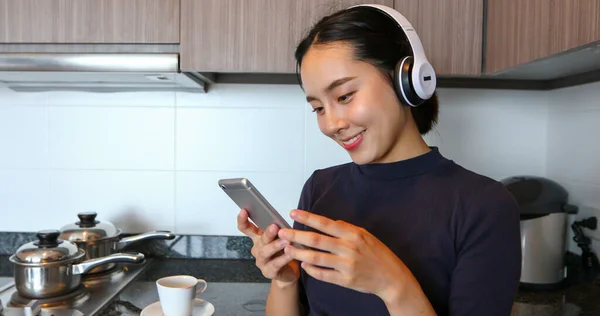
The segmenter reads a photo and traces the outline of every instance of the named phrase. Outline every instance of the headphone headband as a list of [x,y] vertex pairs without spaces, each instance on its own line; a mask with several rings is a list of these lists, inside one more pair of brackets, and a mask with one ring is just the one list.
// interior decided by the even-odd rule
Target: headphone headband
[[[378,10],[390,17],[398,24],[405,34],[412,49],[414,61],[411,68],[403,70],[408,72],[411,83],[405,82],[404,84],[400,83],[400,87],[405,100],[409,105],[416,106],[431,97],[435,91],[437,80],[435,72],[427,58],[421,41],[415,30],[409,21],[399,12],[387,6],[376,4],[362,4],[349,7],[348,9],[359,7],[370,7]],[[397,67],[397,71],[402,71],[398,67],[405,68],[404,57]],[[418,97],[415,102],[414,97],[408,97],[404,94],[414,93]],[[410,87],[410,91],[405,91]],[[401,76],[397,76],[401,80]]]

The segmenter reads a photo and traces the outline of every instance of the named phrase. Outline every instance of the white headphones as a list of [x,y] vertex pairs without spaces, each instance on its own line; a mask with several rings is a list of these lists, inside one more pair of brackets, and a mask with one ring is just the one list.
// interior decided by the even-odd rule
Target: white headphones
[[396,21],[406,35],[413,52],[413,56],[405,56],[396,65],[393,79],[397,95],[403,102],[411,106],[415,107],[421,104],[432,96],[435,91],[437,82],[435,72],[432,66],[429,62],[424,51],[422,44],[416,32],[408,20],[401,14],[397,11],[387,6],[374,4],[363,4],[349,7],[348,9],[359,7],[371,7],[379,10]]

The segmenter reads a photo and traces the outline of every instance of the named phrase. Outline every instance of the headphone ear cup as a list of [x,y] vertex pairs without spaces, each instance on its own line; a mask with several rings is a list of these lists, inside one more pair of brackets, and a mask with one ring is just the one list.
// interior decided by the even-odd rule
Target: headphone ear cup
[[394,86],[397,94],[401,102],[404,104],[415,107],[425,102],[415,93],[412,82],[412,71],[414,62],[414,58],[411,56],[406,56],[398,62],[395,68],[394,75]]

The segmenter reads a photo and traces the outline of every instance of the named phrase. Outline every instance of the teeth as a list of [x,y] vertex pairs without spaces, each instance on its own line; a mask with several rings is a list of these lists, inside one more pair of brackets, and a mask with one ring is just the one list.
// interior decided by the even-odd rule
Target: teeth
[[344,144],[347,145],[351,144],[357,140],[358,138],[362,133],[362,132],[360,133],[354,137],[347,141],[343,141]]

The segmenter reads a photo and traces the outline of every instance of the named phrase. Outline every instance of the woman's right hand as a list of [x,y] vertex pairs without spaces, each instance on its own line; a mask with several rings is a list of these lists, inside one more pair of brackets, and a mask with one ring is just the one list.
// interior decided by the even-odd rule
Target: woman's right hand
[[250,253],[256,258],[256,265],[261,271],[264,277],[277,281],[280,286],[284,286],[294,284],[298,280],[300,272],[299,269],[299,263],[283,252],[283,250],[290,242],[280,239],[276,239],[279,228],[276,224],[271,224],[263,233],[259,228],[249,221],[247,210],[242,208],[237,218],[238,229],[247,236],[251,238],[254,243]]

